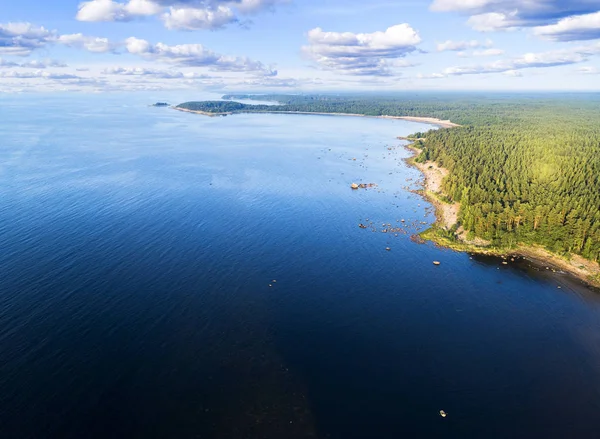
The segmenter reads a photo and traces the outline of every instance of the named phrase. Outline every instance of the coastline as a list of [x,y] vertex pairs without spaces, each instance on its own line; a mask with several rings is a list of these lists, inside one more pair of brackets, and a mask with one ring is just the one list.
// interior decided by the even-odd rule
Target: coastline
[[211,117],[224,116],[231,114],[232,113],[212,113],[195,110],[191,110],[182,108],[176,106],[172,106],[169,108],[179,111],[190,113],[198,114]]
[[402,120],[435,125],[441,128],[448,128],[459,127],[460,125],[454,123],[449,120],[445,120],[429,117],[403,116],[389,116],[385,115],[377,116],[372,116],[359,114],[347,113],[308,112],[292,111],[247,111],[233,112],[213,113],[196,110],[190,110],[174,106],[170,108],[180,111],[203,115],[211,117],[224,116],[246,113],[247,114],[285,114],[308,115],[342,116],[385,119]]
[[[586,259],[578,255],[571,255],[569,259],[553,253],[540,246],[520,244],[513,249],[504,249],[491,246],[491,243],[479,238],[467,241],[466,232],[461,226],[454,234],[453,230],[458,222],[458,216],[460,209],[460,203],[455,202],[449,203],[447,196],[442,190],[442,180],[450,172],[434,162],[418,163],[414,160],[421,151],[410,143],[405,147],[414,153],[412,157],[406,160],[408,164],[417,168],[423,173],[424,177],[422,196],[430,202],[435,208],[436,221],[431,228],[421,233],[420,237],[425,240],[434,242],[438,246],[461,252],[501,257],[506,260],[514,256],[519,256],[527,259],[549,270],[566,272],[595,288],[600,288],[600,264]],[[252,114],[286,114],[309,115],[344,116],[404,120],[438,126],[442,128],[452,128],[461,126],[450,121],[429,117],[401,116],[372,116],[348,113],[305,112],[289,111],[249,111],[218,113],[212,113],[195,110],[190,110],[173,106],[174,110],[214,117],[245,113]],[[399,138],[403,140],[410,140],[406,138]]]
[[441,247],[461,252],[501,257],[508,263],[511,258],[517,256],[524,258],[548,270],[566,272],[593,287],[600,288],[600,264],[586,259],[578,255],[573,254],[568,258],[553,253],[538,245],[527,245],[519,244],[513,249],[504,249],[491,246],[491,243],[479,238],[467,240],[465,231],[460,227],[454,232],[455,227],[458,221],[458,213],[460,209],[460,203],[449,203],[443,200],[447,196],[442,192],[441,181],[450,172],[446,169],[439,166],[433,162],[417,163],[414,159],[420,153],[419,149],[410,144],[405,146],[415,154],[405,162],[417,168],[423,173],[424,177],[422,194],[435,208],[436,221],[431,228],[421,233],[420,237],[426,241],[430,241]]

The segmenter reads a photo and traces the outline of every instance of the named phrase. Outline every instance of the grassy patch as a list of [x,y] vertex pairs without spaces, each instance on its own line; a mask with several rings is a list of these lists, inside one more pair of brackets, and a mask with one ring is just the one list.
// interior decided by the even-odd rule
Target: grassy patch
[[455,251],[495,255],[502,255],[506,253],[501,249],[493,246],[484,247],[466,243],[457,238],[454,230],[447,230],[434,225],[430,228],[422,232],[419,236],[426,241],[430,241],[439,246],[451,249]]

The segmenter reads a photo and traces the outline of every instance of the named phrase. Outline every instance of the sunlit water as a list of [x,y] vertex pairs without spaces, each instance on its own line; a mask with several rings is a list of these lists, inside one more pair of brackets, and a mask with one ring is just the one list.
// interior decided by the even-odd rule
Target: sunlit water
[[[145,105],[156,100],[126,97],[20,97],[3,98],[0,114],[0,432],[1,438],[403,438],[597,438],[600,432],[600,295],[564,275],[537,270],[525,261],[502,265],[500,260],[477,258],[415,243],[409,237],[434,219],[428,204],[405,187],[416,188],[420,173],[402,162],[409,154],[395,137],[428,128],[411,122],[347,117],[276,115],[239,115],[223,118],[208,118]],[[350,183],[377,183],[377,188],[351,191]]]

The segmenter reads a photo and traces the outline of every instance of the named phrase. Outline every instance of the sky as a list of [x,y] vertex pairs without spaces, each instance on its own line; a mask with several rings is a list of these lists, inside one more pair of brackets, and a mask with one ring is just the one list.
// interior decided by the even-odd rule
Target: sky
[[165,0],[0,0],[0,93],[71,91],[94,93],[120,91],[155,91],[166,90],[224,92],[396,91],[419,90],[600,90],[600,0]]

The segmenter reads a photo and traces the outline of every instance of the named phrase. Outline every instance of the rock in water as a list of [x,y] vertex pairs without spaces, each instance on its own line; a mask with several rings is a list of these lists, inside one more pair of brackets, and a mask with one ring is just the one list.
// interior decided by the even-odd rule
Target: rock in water
[[433,264],[437,266],[441,265],[442,264],[438,261],[433,261]]
[[355,190],[359,188],[359,185],[355,183],[352,183],[351,186],[351,188]]

